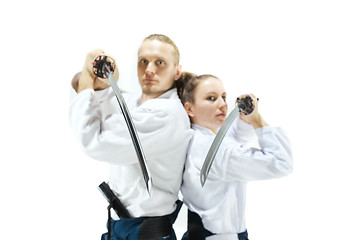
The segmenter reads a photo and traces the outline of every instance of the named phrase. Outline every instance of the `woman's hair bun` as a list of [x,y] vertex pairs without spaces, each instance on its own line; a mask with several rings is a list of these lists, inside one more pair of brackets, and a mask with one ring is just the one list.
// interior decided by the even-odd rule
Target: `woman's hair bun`
[[183,97],[183,93],[186,83],[189,82],[190,79],[197,76],[196,74],[189,72],[182,72],[182,73],[179,79],[175,81],[175,83],[177,90],[178,95],[181,100]]

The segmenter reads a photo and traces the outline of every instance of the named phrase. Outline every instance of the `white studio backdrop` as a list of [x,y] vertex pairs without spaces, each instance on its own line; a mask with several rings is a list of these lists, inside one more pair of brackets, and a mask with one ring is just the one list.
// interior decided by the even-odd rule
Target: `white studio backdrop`
[[[81,70],[87,53],[96,48],[102,48],[116,59],[120,72],[120,86],[132,91],[138,91],[136,71],[137,50],[144,38],[153,33],[164,33],[174,40],[180,51],[183,70],[199,74],[208,73],[216,75],[223,81],[228,94],[230,109],[237,95],[253,92],[260,98],[260,111],[269,124],[284,127],[292,141],[295,166],[294,173],[288,177],[275,180],[252,182],[248,184],[247,213],[247,226],[251,239],[360,239],[358,228],[360,220],[359,171],[359,105],[358,92],[360,53],[360,22],[358,2],[349,0],[335,1],[316,0],[290,1],[283,0],[265,1],[129,1],[37,1],[9,1],[0,3],[1,45],[1,74],[2,90],[0,96],[1,112],[1,145],[0,178],[1,193],[0,216],[1,220],[0,233],[2,239],[99,239],[101,233],[106,231],[106,201],[97,189],[98,184],[107,179],[107,165],[88,158],[81,151],[68,127],[68,113],[70,82],[74,74]],[[175,226],[179,239],[186,228],[186,207],[184,207]]]

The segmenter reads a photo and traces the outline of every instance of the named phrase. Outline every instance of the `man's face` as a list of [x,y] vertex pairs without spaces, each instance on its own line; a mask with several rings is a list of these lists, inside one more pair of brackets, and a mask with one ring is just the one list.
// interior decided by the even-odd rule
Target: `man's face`
[[138,77],[139,83],[142,89],[143,94],[151,98],[155,98],[166,92],[168,90],[173,86],[175,80],[179,78],[181,74],[181,70],[179,65],[175,63],[174,52],[174,48],[169,44],[156,40],[145,40],[141,46],[138,53]]

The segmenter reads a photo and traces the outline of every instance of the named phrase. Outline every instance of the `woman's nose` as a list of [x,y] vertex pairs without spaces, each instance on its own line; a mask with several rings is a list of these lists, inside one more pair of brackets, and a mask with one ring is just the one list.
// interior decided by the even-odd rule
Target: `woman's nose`
[[227,106],[227,104],[225,100],[226,99],[220,98],[219,99],[219,108],[221,108],[221,109]]

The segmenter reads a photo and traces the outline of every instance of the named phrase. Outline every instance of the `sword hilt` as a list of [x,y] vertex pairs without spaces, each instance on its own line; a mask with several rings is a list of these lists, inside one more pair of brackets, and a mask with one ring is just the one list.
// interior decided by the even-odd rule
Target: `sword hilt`
[[[236,99],[236,106],[238,107],[240,114],[247,115],[251,114],[255,108],[255,105],[253,99],[248,95],[243,95],[245,96],[241,96]],[[257,102],[259,99],[260,98],[257,98]]]
[[93,71],[96,76],[102,78],[106,78],[106,73],[104,70],[106,65],[112,74],[113,74],[115,70],[116,65],[114,59],[108,56],[104,55],[100,55],[96,57],[93,62]]

